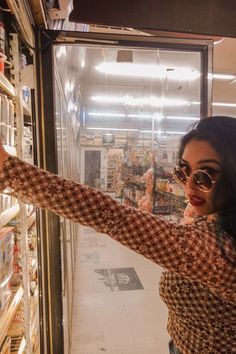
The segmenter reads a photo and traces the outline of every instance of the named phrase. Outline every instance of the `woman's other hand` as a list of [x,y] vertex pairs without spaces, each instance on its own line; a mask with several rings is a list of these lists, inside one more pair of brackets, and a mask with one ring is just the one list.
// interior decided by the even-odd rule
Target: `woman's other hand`
[[2,143],[2,141],[0,138],[0,168],[1,168],[4,162],[8,157],[9,155],[6,151]]

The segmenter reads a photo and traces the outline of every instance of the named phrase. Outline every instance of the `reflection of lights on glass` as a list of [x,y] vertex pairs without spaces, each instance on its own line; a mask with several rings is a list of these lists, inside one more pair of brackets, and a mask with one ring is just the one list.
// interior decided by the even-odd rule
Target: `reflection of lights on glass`
[[85,129],[90,130],[97,130],[112,131],[124,131],[137,132],[140,130],[136,129],[132,129],[118,128],[114,128],[100,127],[102,128],[94,127],[88,127]]
[[192,117],[176,116],[166,116],[166,119],[179,120],[186,120],[197,121],[201,118],[197,117]]
[[192,68],[184,67],[171,67],[159,65],[151,65],[141,64],[127,63],[111,62],[109,63],[105,63],[95,66],[95,69],[100,72],[107,74],[122,76],[137,77],[158,78],[162,79],[167,78],[171,80],[186,81],[199,79],[200,75],[199,71]]
[[81,68],[84,68],[85,66],[85,61],[83,59],[81,62]]
[[68,112],[76,111],[78,107],[77,105],[70,100],[68,104]]
[[101,103],[104,103],[121,104],[129,106],[146,106],[148,105],[153,107],[174,106],[183,106],[188,104],[190,103],[186,100],[174,98],[167,98],[154,96],[150,96],[139,98],[138,98],[131,96],[126,95],[124,96],[93,96],[92,95],[91,100]]
[[66,56],[66,46],[60,46],[56,48],[56,56],[58,59],[63,56]]
[[65,85],[65,89],[66,93],[72,92],[74,88],[74,83],[67,81],[66,81]]

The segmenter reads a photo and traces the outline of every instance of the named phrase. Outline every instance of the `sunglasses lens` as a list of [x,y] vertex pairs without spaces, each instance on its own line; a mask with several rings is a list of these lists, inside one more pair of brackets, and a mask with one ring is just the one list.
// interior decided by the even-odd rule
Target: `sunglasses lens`
[[174,174],[175,176],[181,183],[186,184],[187,180],[187,177],[185,172],[178,166],[177,165],[174,169]]
[[203,191],[209,191],[211,190],[213,185],[211,177],[206,173],[202,172],[204,171],[199,171],[194,174],[194,180],[198,187]]

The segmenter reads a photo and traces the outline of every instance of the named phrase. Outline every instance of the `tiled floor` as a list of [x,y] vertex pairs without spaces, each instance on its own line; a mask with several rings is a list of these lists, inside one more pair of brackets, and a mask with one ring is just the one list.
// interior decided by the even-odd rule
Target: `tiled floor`
[[102,353],[113,354],[168,354],[168,345],[169,337],[166,329],[167,311],[158,294],[158,283],[160,276],[161,268],[139,255],[121,245],[107,236],[99,234],[89,228],[81,227],[78,249],[77,272],[75,281],[73,330],[72,335],[72,349],[71,354],[98,354]]

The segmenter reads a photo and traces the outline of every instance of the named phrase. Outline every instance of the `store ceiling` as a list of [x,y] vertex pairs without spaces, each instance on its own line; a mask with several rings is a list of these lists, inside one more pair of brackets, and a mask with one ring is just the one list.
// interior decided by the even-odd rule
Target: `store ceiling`
[[[117,58],[120,48],[90,47],[72,46],[67,48],[66,63],[61,65],[63,74],[68,78],[70,71],[70,76],[79,78],[77,90],[82,100],[84,122],[86,127],[108,127],[130,129],[148,130],[152,129],[152,122],[150,117],[158,113],[165,116],[199,117],[199,105],[193,105],[166,107],[157,107],[141,105],[135,106],[123,103],[117,104],[117,102],[108,103],[93,101],[90,97],[104,96],[136,98],[150,96],[163,96],[173,98],[186,99],[190,102],[199,101],[199,80],[182,80],[157,79],[141,77],[118,76],[101,73],[94,68],[104,62],[117,62]],[[198,71],[200,66],[198,55],[170,51],[146,50],[136,50],[131,53],[133,63],[152,64],[160,64],[170,68],[180,66],[189,66]],[[213,72],[234,74],[236,66],[235,39],[223,39],[215,42],[213,49]],[[213,114],[235,115],[236,107],[218,106],[217,103],[236,103],[236,82],[232,80],[213,80]],[[176,131],[185,131],[193,121],[163,119],[161,126],[158,118],[155,122],[155,130]],[[131,54],[127,52],[127,59]]]

